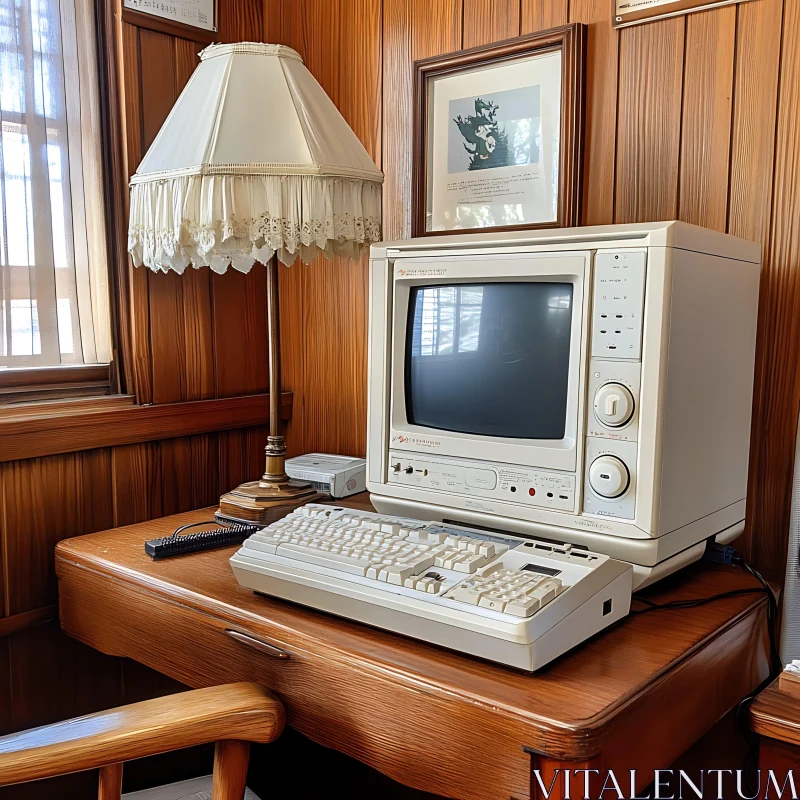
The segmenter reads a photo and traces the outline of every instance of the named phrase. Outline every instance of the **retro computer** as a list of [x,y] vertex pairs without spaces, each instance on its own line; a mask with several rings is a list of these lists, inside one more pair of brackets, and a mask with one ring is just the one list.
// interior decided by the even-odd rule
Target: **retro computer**
[[436,236],[373,246],[371,254],[368,401],[367,485],[376,514],[330,505],[306,505],[251,537],[230,561],[238,580],[249,588],[523,669],[534,670],[628,613],[631,593],[702,557],[708,541],[728,543],[744,526],[760,263],[759,245],[675,221],[576,229]]

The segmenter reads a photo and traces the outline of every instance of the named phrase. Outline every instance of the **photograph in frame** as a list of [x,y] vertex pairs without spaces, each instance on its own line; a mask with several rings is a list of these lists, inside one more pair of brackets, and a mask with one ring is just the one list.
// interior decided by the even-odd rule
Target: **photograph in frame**
[[428,231],[453,230],[557,222],[558,165],[560,128],[561,52],[552,52],[433,80],[429,92],[428,165],[426,227]]
[[414,236],[465,230],[552,227],[578,224],[582,115],[584,26],[572,25],[467,51],[417,62],[414,176]]

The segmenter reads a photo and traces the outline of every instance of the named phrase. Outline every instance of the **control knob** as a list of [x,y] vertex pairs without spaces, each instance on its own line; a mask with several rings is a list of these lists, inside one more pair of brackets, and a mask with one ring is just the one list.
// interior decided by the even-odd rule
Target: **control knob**
[[632,394],[628,388],[621,384],[612,382],[603,385],[596,392],[594,400],[594,410],[596,418],[605,426],[614,428],[621,427],[628,423],[634,414],[635,402]]
[[624,462],[618,457],[611,455],[604,455],[595,459],[589,467],[589,484],[593,491],[602,498],[612,499],[619,497],[625,493],[630,484],[630,473]]

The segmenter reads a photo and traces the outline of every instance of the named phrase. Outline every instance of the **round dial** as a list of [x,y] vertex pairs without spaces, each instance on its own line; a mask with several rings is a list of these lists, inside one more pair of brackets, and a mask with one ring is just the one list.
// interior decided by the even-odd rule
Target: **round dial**
[[619,383],[607,383],[597,390],[594,400],[594,410],[596,418],[604,425],[612,428],[621,427],[628,423],[634,414],[635,402],[632,394],[628,388]]
[[630,483],[630,473],[624,462],[618,457],[611,455],[603,455],[593,461],[589,469],[589,483],[593,491],[602,498],[613,499],[624,494]]

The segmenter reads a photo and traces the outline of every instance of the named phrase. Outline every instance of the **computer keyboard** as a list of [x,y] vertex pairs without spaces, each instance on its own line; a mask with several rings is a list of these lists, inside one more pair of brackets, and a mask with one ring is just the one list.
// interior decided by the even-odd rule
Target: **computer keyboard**
[[632,566],[569,544],[526,538],[437,522],[428,522],[326,505],[307,504],[248,538],[230,561],[238,582],[247,588],[491,660],[533,671],[628,613],[631,594]]

